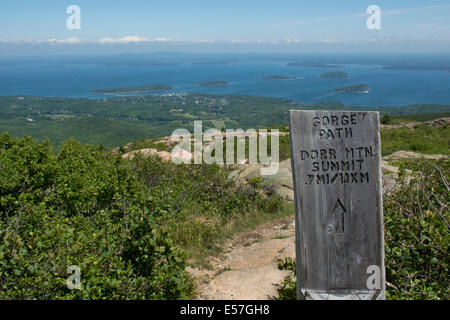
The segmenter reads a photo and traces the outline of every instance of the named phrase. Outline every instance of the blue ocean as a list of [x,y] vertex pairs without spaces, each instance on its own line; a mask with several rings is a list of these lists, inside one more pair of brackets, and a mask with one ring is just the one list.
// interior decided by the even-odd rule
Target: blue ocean
[[[173,90],[165,93],[188,93],[235,94],[280,97],[307,104],[325,101],[339,101],[351,106],[395,106],[417,104],[450,104],[450,76],[445,59],[436,65],[430,64],[430,57],[415,57],[410,64],[405,65],[400,57],[396,59],[389,57],[358,59],[323,57],[316,58],[312,55],[305,57],[274,55],[253,56],[225,55],[173,55],[161,53],[153,55],[143,56],[125,55],[102,57],[16,58],[0,58],[0,96],[23,95],[54,97],[71,97],[97,99],[115,95],[92,94],[90,90],[160,84],[171,86]],[[336,87],[361,83],[366,84],[371,88],[368,94],[345,93],[333,93]],[[348,73],[349,79],[325,79],[320,77],[322,72],[338,71]],[[201,87],[200,83],[210,81],[227,81],[228,87]],[[280,75],[291,78],[291,80],[263,80],[265,77]]]

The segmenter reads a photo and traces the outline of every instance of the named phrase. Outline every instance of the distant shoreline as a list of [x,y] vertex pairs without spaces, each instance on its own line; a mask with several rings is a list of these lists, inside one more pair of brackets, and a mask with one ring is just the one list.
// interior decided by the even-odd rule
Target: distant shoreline
[[281,75],[274,75],[266,77],[265,77],[260,80],[267,81],[273,81],[271,80],[283,81],[295,80],[299,79],[296,77],[289,77]]
[[198,86],[205,87],[224,87],[228,86],[228,82],[224,81],[209,81],[211,82],[207,82],[199,83]]
[[[158,92],[162,92],[160,91],[159,91],[151,90],[153,91],[147,90],[143,91],[129,91],[111,92],[103,92],[100,94],[108,95],[121,94],[125,94],[142,93]],[[101,93],[99,92],[94,92],[97,93]],[[91,91],[91,92],[95,93],[92,91]]]
[[98,94],[111,95],[115,94],[134,93],[158,92],[163,92],[172,90],[174,89],[170,86],[163,85],[159,84],[155,84],[153,85],[143,86],[127,87],[117,88],[101,89],[91,90],[90,92],[94,94]]

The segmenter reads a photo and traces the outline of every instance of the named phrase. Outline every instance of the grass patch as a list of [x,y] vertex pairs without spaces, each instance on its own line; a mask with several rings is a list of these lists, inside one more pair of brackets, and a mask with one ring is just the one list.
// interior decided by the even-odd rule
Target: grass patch
[[276,240],[281,240],[289,238],[291,236],[285,235],[278,235],[272,238]]
[[171,152],[170,148],[166,143],[162,142],[158,142],[157,143],[158,139],[144,139],[142,140],[135,140],[130,143],[126,145],[125,144],[120,146],[119,150],[122,154],[128,152],[141,149],[152,148],[157,150],[158,151],[166,151]]
[[446,117],[450,117],[450,113],[448,112],[444,112],[446,113],[434,113],[415,114],[391,116],[391,121],[393,121],[388,124],[395,124],[407,122],[420,122],[429,121],[437,119]]
[[231,238],[236,235],[246,231],[254,229],[263,224],[271,221],[293,216],[295,211],[293,203],[282,202],[280,208],[274,212],[254,211],[241,215],[237,216],[222,227],[219,227],[216,231],[214,239],[212,239],[210,243],[200,246],[188,245],[185,248],[187,254],[190,262],[193,266],[209,267],[206,261],[208,257],[215,256],[222,254],[223,250],[221,246],[226,240]]
[[388,155],[400,150],[410,151],[427,154],[443,154],[447,155],[450,154],[450,129],[448,125],[445,125],[437,128],[423,125],[419,125],[412,129],[404,127],[396,129],[384,130],[381,131],[382,150],[382,155]]

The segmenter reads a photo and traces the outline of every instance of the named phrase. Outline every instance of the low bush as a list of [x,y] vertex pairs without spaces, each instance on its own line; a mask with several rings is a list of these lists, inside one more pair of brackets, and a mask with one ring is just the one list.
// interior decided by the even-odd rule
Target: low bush
[[450,256],[449,252],[450,238],[449,228],[450,216],[449,206],[450,200],[449,180],[450,176],[450,166],[448,161],[429,162],[418,161],[414,162],[405,162],[401,168],[398,183],[400,187],[398,191],[390,194],[384,201],[384,215],[386,248],[386,276],[388,284],[387,297],[391,299],[439,299],[448,300],[450,296],[449,286]]
[[[0,298],[7,299],[131,299],[187,298],[192,290],[192,283],[185,269],[185,258],[167,235],[160,231],[152,221],[145,206],[145,190],[133,172],[131,165],[117,158],[110,157],[101,150],[70,140],[64,143],[59,154],[54,154],[48,143],[39,144],[29,138],[18,139],[5,134],[0,137],[0,244]],[[76,264],[81,270],[81,290],[69,290],[66,283],[68,277],[67,268]]]
[[410,151],[427,154],[450,154],[450,126],[446,125],[439,127],[434,127],[423,125],[418,125],[414,128],[403,127],[395,129],[381,130],[382,151],[382,155],[388,155],[400,150]]
[[[228,169],[215,166],[179,166],[153,158],[136,157],[131,161],[112,155],[101,148],[81,144],[75,140],[67,140],[56,154],[52,149],[49,142],[39,143],[30,138],[16,138],[3,133],[0,137],[0,299],[188,299],[194,294],[193,282],[186,269],[188,259],[205,249],[214,247],[226,234],[225,229],[243,217],[262,214],[275,214],[283,202],[278,198],[264,196],[249,185],[236,186]],[[68,266],[79,266],[81,273],[81,290],[68,290],[67,281],[72,274],[68,272]]]

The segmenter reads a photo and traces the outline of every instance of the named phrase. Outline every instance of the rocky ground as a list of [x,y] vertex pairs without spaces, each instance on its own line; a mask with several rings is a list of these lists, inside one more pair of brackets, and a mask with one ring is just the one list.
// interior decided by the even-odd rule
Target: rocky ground
[[440,127],[446,124],[450,123],[450,117],[445,117],[443,118],[435,119],[430,121],[422,122],[412,122],[402,123],[394,125],[387,125],[381,124],[380,128],[383,129],[396,129],[402,127],[413,128],[419,124],[424,125],[435,127]]
[[211,267],[207,269],[190,268],[189,270],[196,280],[197,284],[197,299],[208,300],[244,300],[248,299],[261,300],[270,299],[278,295],[276,289],[288,273],[287,271],[280,271],[277,266],[277,260],[287,257],[295,257],[295,225],[294,216],[287,218],[267,223],[255,229],[238,235],[224,244],[224,254],[217,257],[211,257],[208,262]]

